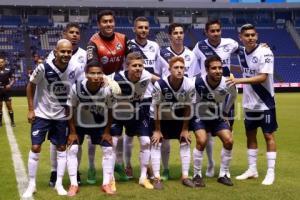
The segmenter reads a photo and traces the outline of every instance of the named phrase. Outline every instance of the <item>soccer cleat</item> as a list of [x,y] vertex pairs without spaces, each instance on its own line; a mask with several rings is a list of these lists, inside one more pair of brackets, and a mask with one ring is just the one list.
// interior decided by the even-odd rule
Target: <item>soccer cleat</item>
[[217,180],[217,181],[222,184],[229,186],[233,186],[233,184],[230,178],[226,175],[222,177],[219,177]]
[[182,184],[188,187],[194,188],[195,186],[194,182],[189,178],[186,178],[182,179]]
[[131,179],[133,178],[133,170],[131,166],[127,166],[125,169],[125,172],[128,178]]
[[205,173],[206,177],[211,177],[209,178],[214,177],[215,172],[214,169],[214,163],[212,164],[210,166],[210,163],[207,167],[206,174]]
[[68,193],[63,187],[62,185],[55,185],[55,190],[57,191],[58,195],[63,196],[67,195]]
[[90,184],[95,184],[96,182],[96,172],[94,168],[89,168],[88,171],[87,183]]
[[116,192],[117,188],[116,190],[116,184],[115,180],[112,180],[110,183],[111,186],[111,190],[114,192]]
[[71,185],[69,188],[67,195],[70,197],[76,196],[76,195],[79,191],[79,187],[74,185]]
[[11,122],[11,126],[13,127],[17,127],[16,126],[15,122]]
[[124,167],[122,165],[118,164],[116,164],[114,170],[119,176],[119,181],[128,181],[129,179],[125,172]]
[[169,170],[170,169],[164,169],[161,177],[161,180],[166,181],[170,179]]
[[198,173],[197,175],[193,177],[193,181],[195,185],[195,187],[205,187],[205,184],[203,179]]
[[267,172],[267,173],[262,183],[264,185],[272,185],[274,182],[275,178],[275,174],[273,169],[269,169]]
[[4,126],[3,125],[1,121],[0,123],[0,127]]
[[49,185],[50,187],[54,187],[56,182],[57,176],[57,172],[56,171],[52,171],[50,177]]
[[160,179],[155,177],[152,181],[152,186],[153,184],[154,189],[161,190],[163,189],[163,185]]
[[150,183],[149,179],[145,178],[141,179],[140,177],[139,182],[139,184],[145,188],[148,189],[154,189],[153,185]]
[[244,180],[252,178],[258,178],[258,172],[256,170],[248,169],[247,171],[240,175],[235,178],[238,180]]
[[77,181],[78,185],[81,185],[81,177],[80,176],[81,174],[78,170],[77,172]]
[[36,186],[33,184],[29,184],[25,192],[23,193],[22,198],[31,198],[36,191]]
[[107,185],[102,185],[101,188],[101,190],[105,193],[109,195],[113,195],[117,193],[116,192],[112,190],[112,188],[111,184],[105,184]]

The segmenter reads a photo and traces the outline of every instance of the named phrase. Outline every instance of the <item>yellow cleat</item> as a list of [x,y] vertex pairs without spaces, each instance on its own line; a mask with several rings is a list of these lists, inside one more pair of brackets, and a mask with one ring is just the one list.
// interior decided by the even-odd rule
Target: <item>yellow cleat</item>
[[147,189],[154,189],[154,186],[150,183],[149,179],[145,178],[141,179],[140,177],[139,183],[140,185]]

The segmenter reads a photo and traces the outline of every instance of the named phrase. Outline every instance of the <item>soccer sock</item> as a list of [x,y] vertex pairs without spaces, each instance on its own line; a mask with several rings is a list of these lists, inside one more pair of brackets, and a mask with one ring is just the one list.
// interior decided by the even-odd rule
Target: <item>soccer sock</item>
[[102,147],[103,155],[102,160],[103,178],[103,185],[108,185],[113,178],[114,168],[115,163],[114,160],[114,154],[113,147]]
[[77,155],[78,167],[77,171],[79,171],[81,161],[82,157],[82,145],[78,145],[78,151]]
[[275,170],[275,164],[277,153],[275,152],[268,152],[266,153],[268,168],[268,170]]
[[121,135],[118,139],[116,147],[116,163],[120,165],[124,164],[123,163],[123,138]]
[[163,139],[162,141],[161,152],[161,156],[163,169],[167,169],[169,168],[169,164],[170,150],[170,140],[166,139]]
[[182,176],[184,177],[188,177],[189,168],[190,164],[191,155],[190,154],[190,146],[189,144],[184,142],[185,143],[180,143],[180,154],[182,166]]
[[51,172],[53,171],[57,171],[57,152],[56,145],[55,145],[51,143],[50,144],[50,158]]
[[232,150],[228,150],[223,147],[221,153],[221,163],[219,177],[222,177],[226,175],[230,178],[229,168],[230,162],[232,158]]
[[68,151],[67,152],[67,167],[69,175],[71,185],[78,186],[77,179],[77,174],[78,164],[77,157],[78,149],[78,145],[72,145]]
[[155,177],[158,178],[160,177],[160,167],[161,151],[161,146],[162,144],[160,143],[156,146],[152,145],[151,148],[151,163],[153,172]]
[[94,165],[95,156],[96,146],[92,144],[91,138],[89,136],[88,138],[88,154],[89,164],[89,168],[95,169],[95,163]]
[[61,184],[62,186],[62,180],[64,175],[66,164],[66,151],[57,151],[57,178],[56,185],[60,186]]
[[147,136],[141,136],[139,137],[140,145],[140,157],[139,155],[140,163],[141,174],[140,178],[143,179],[147,177],[147,168],[149,164],[150,156],[150,138]]
[[201,173],[202,167],[203,155],[203,151],[200,151],[196,148],[195,147],[193,151],[194,167],[194,176],[199,175],[201,178],[202,176],[202,171]]
[[36,178],[37,168],[38,166],[40,153],[35,153],[30,150],[29,154],[28,163],[28,172],[29,180],[29,184],[33,184],[36,185]]
[[258,149],[248,149],[247,153],[248,155],[248,161],[249,169],[254,170],[252,171],[257,171],[257,167],[256,165],[257,159]]
[[9,116],[12,124],[13,122],[14,124],[14,115],[13,111],[9,111]]
[[213,154],[214,139],[211,134],[212,133],[208,133],[207,136],[208,136],[207,141],[206,151],[208,160],[208,166],[212,166],[214,165]]
[[124,138],[124,155],[125,165],[127,166],[131,166],[131,159],[133,144],[133,137],[132,137],[125,135]]

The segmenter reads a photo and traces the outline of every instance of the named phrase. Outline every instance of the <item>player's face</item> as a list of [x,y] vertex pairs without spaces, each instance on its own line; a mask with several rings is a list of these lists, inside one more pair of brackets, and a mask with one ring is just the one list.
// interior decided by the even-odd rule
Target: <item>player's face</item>
[[97,66],[92,66],[94,67],[89,67],[87,72],[86,75],[88,82],[93,83],[91,84],[95,84],[97,85],[102,83],[103,81],[103,72],[102,68],[101,68]]
[[172,32],[170,36],[171,43],[177,45],[183,45],[184,35],[184,31],[182,27],[175,27],[175,28]]
[[255,48],[257,44],[258,36],[257,32],[253,29],[248,29],[250,30],[245,30],[244,32],[240,34],[240,39],[243,44],[246,48]]
[[212,42],[216,43],[220,42],[221,38],[221,28],[219,24],[213,24],[208,27],[208,30],[205,31],[207,37],[210,42]]
[[185,70],[185,66],[184,63],[183,63],[179,61],[175,62],[172,66],[171,65],[169,69],[171,76],[177,79],[182,79],[184,75]]
[[75,27],[73,27],[69,28],[65,33],[64,31],[64,38],[68,40],[73,44],[71,45],[77,45],[80,40],[80,31],[79,29]]
[[207,76],[215,82],[217,82],[221,81],[222,76],[223,72],[222,63],[218,61],[213,61],[209,63],[211,64],[210,65],[208,69],[207,70]]
[[110,36],[114,33],[115,25],[115,21],[113,16],[111,15],[104,15],[104,17],[103,15],[98,23],[99,28],[101,32],[104,36]]
[[133,77],[135,80],[139,80],[141,78],[142,72],[144,68],[144,65],[143,60],[131,60],[130,62],[129,60],[128,67],[128,72],[129,76]]
[[136,35],[137,38],[140,39],[147,39],[147,38],[149,34],[149,22],[143,21],[137,21],[135,27],[134,26],[134,31]]
[[72,47],[71,43],[62,43],[64,44],[60,44],[54,51],[55,57],[55,59],[59,65],[67,65],[69,62],[72,56]]
[[0,59],[0,67],[1,69],[4,68],[5,64],[5,60],[4,59]]

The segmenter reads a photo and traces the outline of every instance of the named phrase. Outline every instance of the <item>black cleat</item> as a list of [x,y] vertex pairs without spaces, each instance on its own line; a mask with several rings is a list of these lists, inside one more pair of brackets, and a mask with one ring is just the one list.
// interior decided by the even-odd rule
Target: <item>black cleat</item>
[[205,187],[205,184],[203,178],[199,175],[197,174],[194,178],[193,176],[193,181],[195,185],[195,187]]
[[57,178],[57,172],[56,171],[52,171],[50,177],[49,186],[51,187],[55,187],[56,182]]
[[182,179],[182,184],[188,187],[194,188],[195,186],[194,182],[189,178],[184,178],[186,179]]
[[154,189],[161,190],[163,189],[163,185],[160,179],[158,178],[154,178],[154,180],[153,178],[151,182],[154,188]]
[[17,127],[16,126],[15,122],[11,122],[11,126],[13,127]]
[[222,184],[229,186],[233,186],[233,184],[230,178],[229,177],[228,178],[226,174],[225,176],[221,177],[218,178],[217,181]]
[[80,176],[81,174],[78,170],[77,172],[77,181],[78,185],[81,185],[81,179]]

